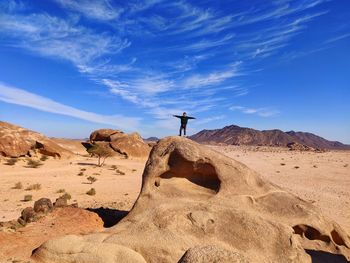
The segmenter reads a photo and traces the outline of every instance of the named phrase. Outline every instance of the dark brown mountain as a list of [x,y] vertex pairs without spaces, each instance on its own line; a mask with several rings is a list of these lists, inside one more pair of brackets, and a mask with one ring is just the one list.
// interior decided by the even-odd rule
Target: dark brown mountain
[[230,145],[255,145],[278,146],[287,146],[288,143],[295,142],[306,145],[313,148],[332,149],[350,149],[350,145],[346,145],[339,142],[327,140],[311,133],[290,131],[286,132],[277,129],[273,130],[262,130],[262,131],[249,128],[241,127],[234,125],[230,125],[221,129],[209,130],[203,130],[189,137],[193,140],[202,143],[222,143]]

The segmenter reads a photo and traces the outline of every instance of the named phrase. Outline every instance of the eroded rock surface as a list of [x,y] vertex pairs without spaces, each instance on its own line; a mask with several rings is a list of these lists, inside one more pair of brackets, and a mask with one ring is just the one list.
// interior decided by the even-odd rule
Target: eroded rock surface
[[123,132],[118,130],[108,129],[101,129],[95,131],[91,133],[90,138],[90,143],[95,143],[101,145],[105,147],[109,147],[117,153],[126,157],[126,158],[130,157],[143,158],[148,157],[150,152],[151,148],[148,144],[144,142],[140,135],[136,133],[127,134]]
[[[110,255],[109,249],[122,250],[126,247],[132,250],[132,255],[140,255],[147,262],[203,262],[207,259],[211,262],[220,256],[220,251],[224,251],[225,259],[240,262],[280,262],[289,263],[303,262],[311,263],[311,257],[303,249],[318,250],[341,254],[350,259],[349,249],[350,245],[349,237],[339,225],[323,216],[319,209],[307,202],[261,178],[258,174],[240,163],[206,147],[184,138],[176,137],[169,137],[160,141],[153,149],[147,162],[143,175],[142,189],[137,201],[129,214],[115,226],[103,232],[79,237],[67,237],[47,242],[35,251],[33,258],[45,263],[66,262],[93,262],[94,257],[101,260],[103,254]],[[126,262],[123,257],[113,254],[106,262]],[[102,248],[100,250],[87,248]],[[71,246],[66,245],[69,240]],[[86,257],[82,258],[82,251]]]
[[42,134],[32,131],[23,128],[9,123],[0,121],[0,155],[10,157],[30,156],[31,151],[36,151],[42,154],[60,158],[63,157],[70,157],[73,153],[68,150],[63,148],[53,141],[47,137]]

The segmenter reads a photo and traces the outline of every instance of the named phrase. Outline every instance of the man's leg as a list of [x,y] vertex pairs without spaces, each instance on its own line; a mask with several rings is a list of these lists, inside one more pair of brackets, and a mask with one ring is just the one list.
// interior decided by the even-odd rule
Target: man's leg
[[184,136],[186,136],[186,125],[183,126],[184,132]]
[[181,124],[179,132],[179,136],[183,135],[182,134],[182,126]]

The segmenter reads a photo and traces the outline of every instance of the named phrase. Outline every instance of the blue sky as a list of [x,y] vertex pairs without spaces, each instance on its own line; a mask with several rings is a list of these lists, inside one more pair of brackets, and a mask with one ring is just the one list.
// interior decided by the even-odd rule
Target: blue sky
[[0,4],[0,119],[42,132],[50,136],[84,138],[94,129],[107,127],[140,132],[144,137],[177,134],[179,123],[171,114],[180,114],[184,111],[198,119],[189,122],[189,132],[193,133],[203,129],[219,128],[232,124],[260,129],[298,130],[313,132],[329,139],[350,143],[350,2],[346,0],[317,0],[193,1],[139,0],[123,1],[101,0],[52,0],[38,1],[2,0]]

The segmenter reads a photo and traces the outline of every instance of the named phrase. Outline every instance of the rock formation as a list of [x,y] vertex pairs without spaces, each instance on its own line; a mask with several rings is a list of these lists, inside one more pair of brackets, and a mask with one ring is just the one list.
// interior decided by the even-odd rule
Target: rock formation
[[0,121],[0,155],[8,157],[12,157],[29,156],[35,151],[45,155],[56,157],[70,157],[72,154],[72,152],[63,148],[53,141],[45,136],[39,133],[25,129],[21,127],[13,125],[9,123]]
[[350,259],[350,238],[339,225],[325,217],[316,207],[264,179],[241,163],[185,138],[177,137],[168,137],[160,141],[152,150],[144,171],[141,192],[131,212],[115,226],[103,232],[81,236],[68,236],[46,242],[36,250],[32,258],[42,263],[81,262],[147,262],[151,263],[168,262],[196,263],[201,262],[256,262],[311,263],[311,257],[303,249],[318,250],[343,255]]
[[148,157],[151,148],[148,144],[144,142],[140,135],[137,133],[126,134],[121,131],[117,130],[107,129],[101,129],[95,131],[91,133],[90,138],[90,142],[99,144],[105,147],[109,147],[119,154],[124,156],[128,158],[129,157],[134,157],[141,158]]

